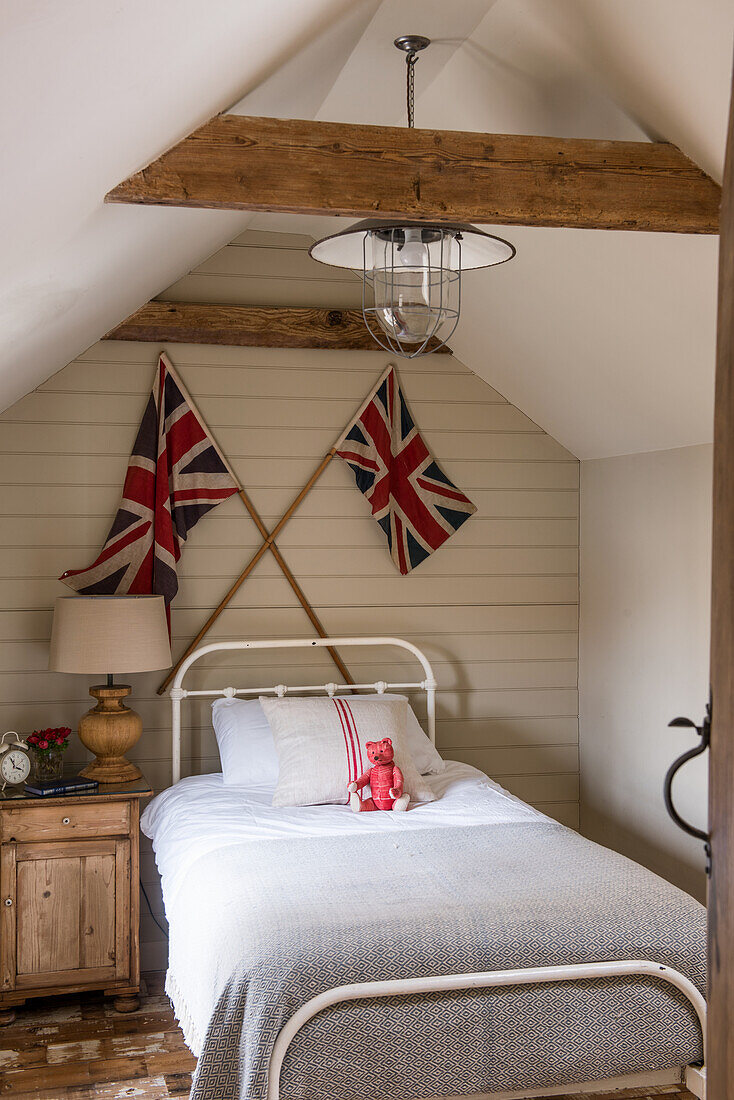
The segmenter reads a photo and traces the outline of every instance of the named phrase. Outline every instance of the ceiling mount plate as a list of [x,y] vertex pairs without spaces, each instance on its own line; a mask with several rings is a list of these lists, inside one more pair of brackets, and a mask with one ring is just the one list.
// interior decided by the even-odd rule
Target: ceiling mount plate
[[394,46],[406,53],[417,53],[424,49],[431,44],[431,40],[426,37],[418,35],[406,35],[398,37],[394,41]]

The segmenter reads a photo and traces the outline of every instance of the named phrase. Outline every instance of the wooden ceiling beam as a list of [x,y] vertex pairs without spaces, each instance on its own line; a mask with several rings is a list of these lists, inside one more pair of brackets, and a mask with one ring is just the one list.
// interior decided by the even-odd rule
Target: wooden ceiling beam
[[[302,307],[267,307],[201,303],[182,303],[151,301],[106,335],[104,339],[117,340],[205,344],[281,348],[310,348],[342,350],[379,350],[379,346],[368,331],[360,310],[330,309]],[[450,354],[449,349],[444,347],[438,351]]]
[[209,121],[154,162],[110,191],[107,202],[335,215],[356,218],[379,216],[492,224],[695,233],[717,233],[721,188],[673,144],[487,134],[222,115]]

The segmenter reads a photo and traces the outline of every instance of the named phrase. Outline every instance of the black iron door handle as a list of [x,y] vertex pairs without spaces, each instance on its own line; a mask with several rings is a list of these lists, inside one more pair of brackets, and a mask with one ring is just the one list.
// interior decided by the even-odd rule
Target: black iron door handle
[[695,729],[699,736],[700,740],[698,745],[682,754],[672,763],[666,774],[664,784],[664,799],[667,812],[678,827],[689,835],[703,842],[707,859],[706,873],[710,875],[711,867],[711,857],[710,834],[688,823],[678,812],[673,802],[672,795],[672,784],[675,776],[681,767],[694,758],[706,751],[710,743],[711,713],[711,701],[706,706],[706,714],[700,727],[691,720],[684,717],[677,717],[669,723],[669,727],[682,727]]

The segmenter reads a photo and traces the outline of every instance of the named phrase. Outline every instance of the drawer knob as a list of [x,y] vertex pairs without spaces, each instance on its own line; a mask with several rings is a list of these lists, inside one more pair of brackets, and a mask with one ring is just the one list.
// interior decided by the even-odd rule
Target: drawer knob
[[12,906],[13,902],[12,903],[12,898],[6,898],[5,901],[5,906],[8,907]]
[[66,825],[70,824],[70,818],[65,816],[62,820],[62,825]]

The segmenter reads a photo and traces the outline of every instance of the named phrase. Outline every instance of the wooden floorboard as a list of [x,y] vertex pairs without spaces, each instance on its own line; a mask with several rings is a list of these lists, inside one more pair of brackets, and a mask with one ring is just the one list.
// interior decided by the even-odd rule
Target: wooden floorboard
[[163,988],[164,974],[147,973],[139,1011],[125,1015],[117,1013],[100,993],[34,1000],[19,1008],[13,1025],[0,1029],[0,1095],[20,1100],[159,1100],[188,1097],[196,1061],[186,1047]]
[[[126,1015],[118,1014],[100,993],[34,1000],[19,1009],[14,1024],[0,1029],[0,1095],[20,1100],[163,1100],[188,1097],[196,1060],[186,1047],[163,989],[164,973],[146,973],[139,1011]],[[655,1100],[663,1094],[672,1100],[695,1100],[686,1090],[674,1087],[618,1091],[596,1096],[596,1100]],[[571,1092],[554,1100],[589,1100],[589,1096]]]

